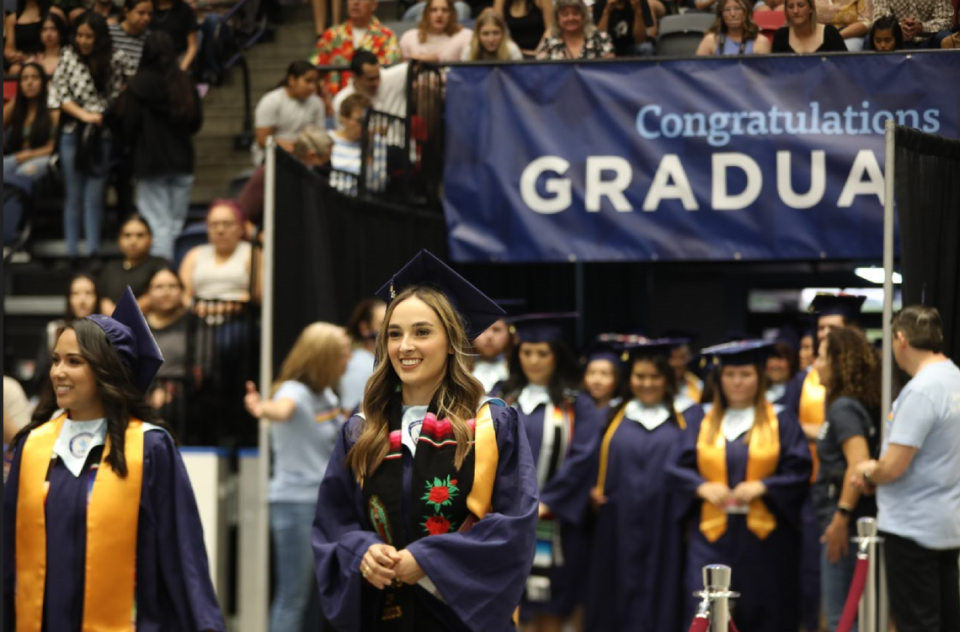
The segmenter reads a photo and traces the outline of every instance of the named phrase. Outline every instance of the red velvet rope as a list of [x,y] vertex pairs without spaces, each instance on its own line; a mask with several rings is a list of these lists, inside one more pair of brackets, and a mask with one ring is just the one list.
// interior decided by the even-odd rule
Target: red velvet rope
[[729,622],[729,632],[739,632],[737,627],[732,618],[731,618]]
[[855,572],[841,618],[837,628],[835,632],[849,632],[857,617],[859,604],[866,582],[869,566],[869,559],[858,559],[855,570]]
[[693,620],[689,629],[689,632],[707,632],[709,625],[709,619],[700,617],[695,617]]

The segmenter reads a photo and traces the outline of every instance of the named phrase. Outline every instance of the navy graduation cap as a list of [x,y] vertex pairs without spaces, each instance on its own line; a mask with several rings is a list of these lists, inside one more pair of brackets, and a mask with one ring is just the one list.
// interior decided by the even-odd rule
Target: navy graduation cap
[[473,341],[492,324],[506,315],[503,309],[460,275],[427,250],[422,250],[393,275],[391,279],[374,294],[389,305],[395,297],[408,287],[421,285],[434,287],[446,296],[463,319],[468,338]]
[[847,320],[855,320],[860,314],[861,308],[867,297],[845,294],[819,294],[815,296],[809,307],[809,311],[819,316],[838,315],[844,316]]
[[623,345],[619,343],[611,342],[598,342],[592,346],[586,355],[585,362],[585,366],[596,360],[606,360],[612,363],[616,366],[620,364],[623,358],[621,357]]
[[507,319],[508,324],[512,325],[512,330],[517,336],[520,342],[536,343],[560,340],[564,339],[562,325],[563,321],[577,318],[580,315],[576,312],[563,312],[561,313],[546,313],[528,314]]
[[718,363],[722,366],[740,366],[752,364],[762,364],[771,352],[774,343],[761,339],[754,339],[726,343],[702,349],[700,354],[705,358],[712,358],[714,363]]
[[143,314],[129,285],[121,296],[111,317],[97,314],[86,317],[101,328],[125,365],[131,372],[135,382],[142,392],[146,392],[164,361],[161,351],[155,340]]
[[655,338],[657,339],[640,338],[630,342],[628,348],[632,357],[645,357],[662,356],[669,357],[673,350],[681,346],[689,344],[690,338],[664,338]]

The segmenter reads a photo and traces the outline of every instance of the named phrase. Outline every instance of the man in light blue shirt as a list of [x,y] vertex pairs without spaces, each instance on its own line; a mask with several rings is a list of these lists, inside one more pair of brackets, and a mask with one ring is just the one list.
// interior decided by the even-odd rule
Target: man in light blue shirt
[[943,337],[940,317],[935,307],[911,306],[898,313],[893,320],[893,351],[898,365],[912,377],[893,405],[880,459],[860,463],[854,475],[854,484],[869,491],[876,487],[878,506],[878,525],[883,537],[892,614],[899,632],[942,632],[960,630],[960,572],[957,567],[960,554],[960,369],[942,353]]

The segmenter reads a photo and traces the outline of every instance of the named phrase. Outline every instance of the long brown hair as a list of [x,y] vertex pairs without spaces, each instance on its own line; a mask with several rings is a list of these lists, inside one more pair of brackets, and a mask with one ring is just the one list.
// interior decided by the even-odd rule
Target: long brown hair
[[447,26],[444,33],[451,37],[461,31],[463,27],[459,24],[457,12],[453,0],[427,0],[425,7],[418,25],[418,38],[420,43],[426,43],[429,32],[429,23],[430,19],[429,14],[430,7],[437,2],[445,2],[449,8],[450,16]]
[[830,331],[826,338],[827,354],[825,361],[829,363],[829,374],[825,385],[827,406],[832,405],[839,397],[846,396],[858,400],[872,415],[880,411],[881,389],[880,362],[874,349],[861,331],[850,328],[838,328]]
[[[750,365],[756,370],[758,378],[757,392],[754,399],[755,417],[753,428],[745,434],[744,443],[749,443],[751,435],[755,430],[766,433],[771,431],[771,421],[768,416],[767,402],[766,398],[767,382],[765,373],[759,364]],[[720,431],[721,423],[729,404],[722,387],[722,374],[726,367],[721,367],[716,373],[716,388],[711,409],[707,416],[710,424],[707,440],[712,443]]]
[[283,382],[294,381],[303,383],[315,393],[319,393],[326,388],[336,386],[341,376],[339,369],[342,365],[342,356],[346,334],[345,330],[338,326],[324,322],[314,322],[302,331],[283,363],[271,390],[271,396],[275,395]]
[[388,306],[376,343],[376,367],[366,386],[363,402],[365,419],[360,436],[346,457],[346,463],[360,483],[377,469],[389,449],[389,415],[398,398],[402,384],[388,356],[388,338],[386,332],[396,306],[413,296],[428,305],[437,316],[453,351],[447,362],[445,374],[432,400],[438,420],[446,418],[451,422],[457,442],[455,465],[459,469],[469,451],[473,433],[466,421],[473,418],[484,393],[483,385],[467,370],[467,359],[472,347],[466,333],[463,321],[446,296],[431,286],[412,286],[400,293]]
[[[133,376],[99,325],[88,319],[80,319],[67,324],[63,330],[70,329],[75,331],[81,355],[89,364],[97,381],[111,446],[104,459],[121,478],[125,478],[128,471],[125,456],[125,433],[131,419],[137,419],[162,427],[173,436],[170,430],[147,403],[144,395],[135,384]],[[49,421],[58,407],[51,382],[47,380],[46,391],[33,416],[32,421],[18,432],[11,444],[15,446],[33,430]]]
[[[752,5],[744,0],[733,0],[744,10],[743,37],[743,41],[756,39],[760,32],[759,28],[753,20],[753,10]],[[728,0],[719,0],[716,4],[716,19],[707,32],[716,34],[720,33],[727,34],[727,29],[726,24],[723,19],[724,12],[724,8]]]

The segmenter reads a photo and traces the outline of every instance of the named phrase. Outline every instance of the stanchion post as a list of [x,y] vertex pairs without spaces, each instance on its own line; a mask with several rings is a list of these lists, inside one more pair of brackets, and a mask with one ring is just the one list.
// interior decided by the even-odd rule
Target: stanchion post
[[727,632],[730,624],[730,607],[729,598],[737,598],[740,594],[729,590],[731,584],[732,570],[729,566],[714,564],[703,567],[704,591],[694,594],[704,599],[704,603],[709,603],[710,617],[710,632]]
[[865,551],[868,558],[868,571],[864,590],[860,603],[858,621],[858,631],[863,632],[879,632],[878,619],[879,610],[878,595],[878,544],[882,542],[882,538],[877,537],[878,530],[875,518],[864,517],[858,520],[857,525],[858,537],[854,540],[859,543],[861,551]]

